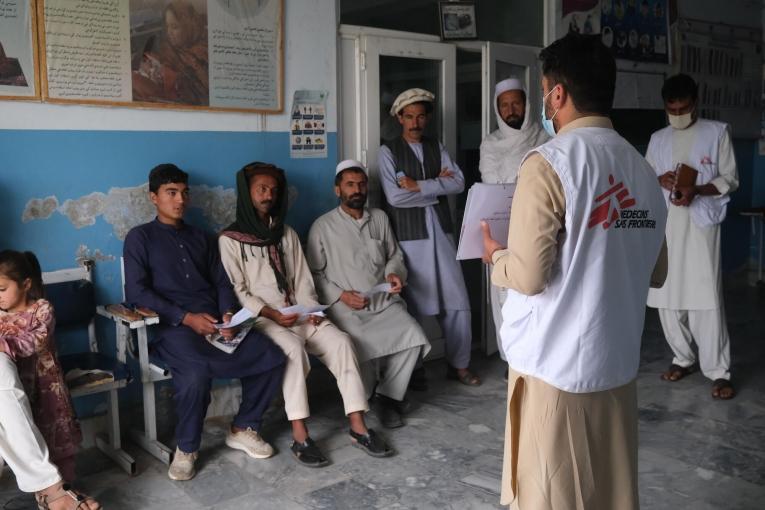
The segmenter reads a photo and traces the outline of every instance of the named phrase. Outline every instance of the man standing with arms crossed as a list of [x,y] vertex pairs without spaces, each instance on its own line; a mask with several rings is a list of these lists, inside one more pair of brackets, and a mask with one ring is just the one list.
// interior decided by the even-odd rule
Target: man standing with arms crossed
[[520,510],[573,509],[604,510],[638,508],[637,467],[637,411],[636,384],[648,284],[660,285],[664,281],[663,236],[667,211],[653,172],[642,156],[614,131],[608,116],[612,107],[616,70],[614,58],[598,37],[569,34],[542,50],[543,126],[554,138],[538,148],[522,162],[512,208],[507,249],[492,239],[484,224],[484,259],[493,262],[493,283],[510,288],[503,310],[502,343],[510,366],[508,405],[501,504],[515,502]]
[[[470,305],[460,265],[456,258],[453,234],[454,228],[446,195],[461,193],[464,188],[464,178],[461,171],[438,140],[424,136],[423,132],[430,118],[435,97],[431,92],[417,88],[402,92],[396,99],[389,113],[402,125],[402,135],[381,146],[378,160],[381,182],[386,201],[385,208],[403,253],[409,273],[408,285],[403,294],[409,310],[421,324],[423,316],[436,316],[445,339],[445,354],[448,364],[447,376],[470,386],[481,385],[481,380],[469,370],[472,338]],[[412,374],[412,383],[426,384],[423,377]]]

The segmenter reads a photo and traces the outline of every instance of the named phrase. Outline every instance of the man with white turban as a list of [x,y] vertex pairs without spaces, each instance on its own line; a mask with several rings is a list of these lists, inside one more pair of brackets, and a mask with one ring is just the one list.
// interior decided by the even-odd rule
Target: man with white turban
[[[497,121],[498,128],[487,136],[481,143],[479,169],[483,183],[496,184],[515,184],[520,165],[525,155],[531,150],[549,140],[549,136],[541,128],[536,120],[529,114],[531,110],[528,98],[522,83],[519,79],[512,77],[496,83],[493,106]],[[502,324],[502,307],[506,298],[506,290],[492,284],[490,289],[492,314],[497,335]],[[499,349],[500,356],[504,359],[503,349]]]
[[[448,195],[461,193],[464,188],[464,175],[439,141],[423,135],[433,108],[434,95],[426,90],[414,88],[402,92],[393,103],[390,113],[402,126],[401,136],[388,141],[380,149],[378,159],[380,179],[386,200],[385,207],[402,250],[409,273],[409,279],[404,295],[409,310],[421,323],[424,316],[436,316],[445,340],[445,354],[448,364],[447,376],[469,386],[481,385],[481,380],[469,370],[472,338],[470,305],[460,265],[456,258],[453,222],[447,199]],[[420,379],[425,384],[415,371],[412,383]]]

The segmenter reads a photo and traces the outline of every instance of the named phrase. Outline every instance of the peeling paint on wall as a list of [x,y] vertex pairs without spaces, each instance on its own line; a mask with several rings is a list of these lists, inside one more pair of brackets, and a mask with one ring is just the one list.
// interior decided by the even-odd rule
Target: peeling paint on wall
[[95,224],[96,218],[104,212],[106,199],[107,196],[100,192],[95,192],[75,200],[66,200],[59,209],[59,212],[67,217],[72,224],[78,229]]
[[[76,199],[67,199],[60,207],[57,197],[50,196],[43,199],[33,198],[28,201],[22,216],[22,222],[48,219],[55,211],[65,216],[76,229],[94,225],[99,215],[111,226],[116,237],[123,241],[131,228],[150,221],[155,217],[156,211],[148,196],[148,182],[140,186],[124,188],[111,188],[108,193],[94,192]],[[214,231],[220,230],[235,220],[236,204],[236,189],[217,186],[198,185],[191,187],[191,208],[201,209],[204,217]],[[290,206],[295,203],[299,191],[294,187],[289,185],[288,200]],[[81,249],[88,249],[83,244],[78,251],[78,258]]]
[[115,261],[115,256],[110,254],[106,254],[102,253],[100,249],[96,249],[95,251],[91,251],[87,246],[88,245],[81,244],[78,248],[75,255],[75,259],[78,264],[85,260],[104,261]]
[[48,219],[57,209],[59,205],[57,198],[54,196],[50,196],[43,199],[32,199],[28,201],[22,215],[22,222],[25,223],[37,219]]

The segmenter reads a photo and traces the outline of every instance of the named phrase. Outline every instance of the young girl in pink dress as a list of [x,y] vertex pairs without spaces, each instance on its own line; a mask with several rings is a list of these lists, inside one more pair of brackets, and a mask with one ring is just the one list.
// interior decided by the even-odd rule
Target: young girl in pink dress
[[[42,297],[43,289],[39,263],[33,254],[5,250],[0,252],[0,423],[0,454],[14,471],[21,491],[36,492],[39,509],[99,509],[98,503],[72,491],[62,481],[74,479],[74,454],[82,438],[61,367],[57,358],[53,335],[55,321],[51,304]],[[58,464],[59,470],[48,461]]]

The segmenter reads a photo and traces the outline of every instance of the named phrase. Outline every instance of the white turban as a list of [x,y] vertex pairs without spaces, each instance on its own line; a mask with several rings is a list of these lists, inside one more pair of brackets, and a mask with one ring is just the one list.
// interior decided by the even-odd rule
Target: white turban
[[411,104],[419,102],[428,102],[432,103],[435,99],[434,94],[426,90],[418,88],[413,88],[405,91],[398,95],[393,104],[390,110],[390,115],[395,117],[403,108]]
[[361,170],[366,174],[368,174],[367,170],[362,163],[356,160],[351,159],[347,159],[340,162],[336,167],[336,175],[343,171],[347,169],[353,168],[357,168]]
[[520,80],[516,78],[512,77],[501,81],[496,84],[495,89],[495,98],[501,94],[508,91],[513,90],[520,90],[525,92],[525,88]]

